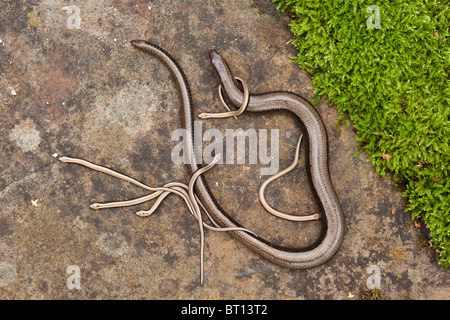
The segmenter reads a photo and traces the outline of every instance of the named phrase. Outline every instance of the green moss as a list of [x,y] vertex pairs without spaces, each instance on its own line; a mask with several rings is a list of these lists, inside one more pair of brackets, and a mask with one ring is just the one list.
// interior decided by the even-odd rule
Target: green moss
[[405,295],[405,300],[415,300],[412,296],[410,292],[406,292]]
[[361,295],[360,299],[363,300],[391,300],[391,298],[385,291],[381,289],[376,288],[374,289],[369,289],[361,293]]
[[[446,269],[450,264],[450,46],[450,7],[447,0],[381,0],[377,1],[353,0],[270,0],[278,3],[278,10],[290,13],[292,20],[290,26],[294,36],[290,43],[298,49],[298,55],[292,60],[311,74],[317,102],[325,95],[340,111],[340,120],[344,120],[346,116],[353,122],[361,149],[367,151],[378,174],[385,177],[387,172],[393,172],[397,184],[401,182],[404,189],[403,194],[408,200],[407,208],[414,218],[419,218],[428,225],[434,246],[439,255],[438,263]],[[380,8],[380,28],[369,28],[367,20],[375,13],[367,10],[372,4]]]

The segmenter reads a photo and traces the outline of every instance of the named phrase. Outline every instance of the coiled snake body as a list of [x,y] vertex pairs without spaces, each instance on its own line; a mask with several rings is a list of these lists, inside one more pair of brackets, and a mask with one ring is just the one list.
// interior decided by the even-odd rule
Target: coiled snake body
[[[309,140],[309,165],[311,181],[320,203],[326,223],[326,227],[319,244],[313,248],[307,250],[284,248],[274,245],[261,238],[243,231],[232,231],[231,234],[242,243],[261,256],[277,264],[288,268],[303,269],[315,267],[325,262],[335,254],[341,245],[344,233],[343,217],[343,211],[329,176],[328,163],[327,137],[324,125],[318,113],[306,100],[295,94],[287,92],[274,92],[264,94],[250,95],[246,111],[253,112],[260,112],[272,110],[288,110],[298,117],[305,126]],[[194,126],[193,105],[188,82],[180,66],[167,52],[158,46],[143,40],[132,40],[132,45],[155,56],[164,62],[175,77],[180,92],[183,108],[183,121],[185,128],[188,132],[188,150],[190,157],[190,166],[192,173],[196,172],[200,167],[194,159]],[[239,88],[226,62],[216,51],[212,50],[210,54],[210,59],[224,91],[229,100],[236,106],[240,106],[244,100],[244,95]],[[204,177],[200,175],[195,186],[196,194],[207,210],[217,223],[222,227],[240,227],[217,203],[210,191]]]

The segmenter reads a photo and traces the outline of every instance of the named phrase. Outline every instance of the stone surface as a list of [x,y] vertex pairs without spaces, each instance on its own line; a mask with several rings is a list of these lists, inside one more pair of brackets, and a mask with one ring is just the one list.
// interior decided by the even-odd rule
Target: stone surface
[[[159,186],[172,181],[188,182],[189,168],[172,163],[170,153],[177,143],[171,140],[172,131],[182,127],[181,108],[177,90],[170,73],[158,60],[134,49],[128,44],[131,39],[147,39],[162,46],[180,62],[191,84],[196,113],[224,111],[217,97],[217,81],[208,60],[208,49],[216,49],[226,58],[235,75],[246,80],[252,93],[285,90],[313,99],[309,76],[288,60],[296,51],[287,42],[291,37],[288,16],[277,14],[275,5],[265,0],[187,1],[78,1],[74,3],[80,10],[80,29],[75,28],[77,9],[65,7],[68,1],[40,0],[31,2],[11,0],[0,2],[2,17],[0,24],[0,155],[0,299],[358,299],[368,288],[379,270],[382,291],[393,299],[450,299],[449,273],[437,265],[434,251],[426,246],[426,241],[405,212],[405,201],[389,180],[378,177],[366,154],[353,155],[357,150],[355,137],[351,127],[336,128],[337,110],[324,102],[316,106],[328,129],[331,177],[345,212],[346,235],[340,251],[326,264],[310,270],[287,270],[262,259],[225,233],[206,232],[205,265],[205,284],[199,285],[199,228],[180,198],[171,195],[151,217],[137,217],[134,212],[149,208],[150,204],[115,209],[95,210],[89,208],[90,203],[129,199],[144,195],[145,191],[122,181],[77,165],[58,162],[58,157],[64,155],[82,158],[110,167],[153,186]],[[276,244],[299,247],[313,243],[320,236],[319,223],[294,223],[280,220],[267,214],[259,203],[256,192],[267,176],[261,176],[260,169],[268,165],[246,164],[219,165],[206,174],[213,193],[221,204],[239,223]],[[288,113],[244,114],[237,119],[202,121],[203,130],[217,128],[225,135],[226,129],[278,129],[280,140],[280,169],[291,163],[296,142],[301,132],[298,121]],[[304,213],[317,211],[306,177],[303,152],[297,170],[270,185],[266,192],[269,203],[281,211]],[[68,289],[69,266],[79,266],[80,289]]]

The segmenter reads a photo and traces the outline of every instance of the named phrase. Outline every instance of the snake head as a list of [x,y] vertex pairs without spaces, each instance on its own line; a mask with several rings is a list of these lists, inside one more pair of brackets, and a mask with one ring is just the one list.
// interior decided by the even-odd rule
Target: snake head
[[211,62],[214,64],[214,61],[221,59],[223,59],[220,55],[216,50],[213,49],[209,51],[209,54]]
[[209,54],[210,60],[220,81],[221,80],[221,74],[225,73],[224,72],[233,78],[231,75],[231,73],[226,61],[225,60],[215,49],[209,51]]

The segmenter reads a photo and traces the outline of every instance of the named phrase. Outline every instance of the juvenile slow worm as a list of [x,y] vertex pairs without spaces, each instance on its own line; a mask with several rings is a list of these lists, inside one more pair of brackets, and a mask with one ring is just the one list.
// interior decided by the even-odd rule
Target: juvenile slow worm
[[[281,266],[297,269],[303,269],[315,267],[322,264],[331,258],[338,250],[342,242],[344,233],[343,212],[329,175],[328,168],[328,152],[326,131],[323,123],[317,111],[305,100],[297,95],[287,92],[273,92],[259,95],[250,95],[246,111],[251,112],[260,112],[272,110],[287,110],[296,115],[306,128],[309,139],[309,164],[312,182],[320,203],[326,223],[325,231],[318,245],[309,250],[281,247],[270,243],[263,238],[254,236],[242,231],[232,231],[231,235],[255,252],[261,256]],[[178,63],[164,50],[158,46],[143,40],[132,40],[132,45],[158,58],[165,63],[175,78],[180,93],[183,109],[183,123],[189,134],[187,138],[191,172],[196,172],[200,167],[194,159],[194,128],[193,105],[191,94],[187,79]],[[244,100],[244,95],[238,87],[226,62],[214,49],[210,54],[210,59],[225,93],[234,105],[241,106]],[[237,223],[219,206],[211,193],[203,176],[199,176],[195,185],[196,194],[217,223],[223,227],[240,227]]]
[[[132,183],[146,190],[154,192],[152,194],[132,200],[102,204],[94,203],[89,207],[96,209],[108,208],[135,205],[158,197],[158,199],[149,211],[140,211],[136,213],[141,216],[145,216],[153,213],[168,194],[173,193],[181,196],[186,203],[191,213],[198,221],[200,229],[200,252],[201,284],[203,284],[204,236],[203,227],[215,231],[240,231],[249,232],[256,236],[253,232],[241,227],[219,227],[206,210],[203,204],[200,203],[194,193],[194,185],[199,176],[213,167],[219,161],[221,154],[216,154],[212,161],[207,165],[201,168],[194,173],[191,178],[188,187],[184,184],[176,182],[169,183],[162,187],[150,187],[130,177],[113,170],[90,162],[82,159],[68,157],[64,156],[58,159],[63,162],[79,164],[94,170],[105,173],[128,182]],[[200,209],[200,205],[215,226],[215,227],[206,224],[202,219]]]
[[229,110],[228,112],[218,113],[202,113],[197,116],[202,119],[219,118],[225,118],[229,117],[234,116],[235,118],[240,115],[244,112],[246,108],[248,103],[249,97],[248,85],[244,81],[239,78],[234,78],[241,82],[243,86],[244,96],[243,102],[238,110],[232,111],[230,110],[223,99],[221,92],[221,88],[219,88],[219,93],[220,99],[223,105]]
[[298,141],[296,148],[295,156],[293,161],[291,165],[285,169],[272,176],[263,182],[260,188],[259,193],[259,197],[262,204],[265,209],[272,214],[276,216],[287,220],[300,222],[303,221],[307,221],[316,220],[320,218],[320,214],[314,214],[306,216],[300,216],[287,214],[279,211],[271,207],[267,202],[265,198],[264,193],[266,188],[270,183],[291,171],[295,168],[298,163],[300,146],[302,139],[303,135],[301,135]]
[[[130,177],[113,170],[82,159],[74,158],[64,156],[59,158],[60,161],[67,163],[73,163],[81,165],[97,171],[102,172],[125,181],[132,183],[154,193],[134,199],[123,201],[104,203],[95,203],[89,206],[93,209],[103,209],[121,207],[132,206],[158,198],[150,210],[146,211],[139,211],[135,213],[140,216],[147,216],[152,214],[166,197],[171,193],[179,195],[186,203],[191,212],[197,220],[198,216],[195,213],[193,204],[188,192],[189,186],[178,182],[172,182],[167,184],[162,187],[151,187],[140,182]],[[212,218],[201,203],[197,201],[215,226],[216,227],[211,226],[204,222],[203,221],[203,226],[210,230],[222,232],[227,231],[234,231],[238,230],[253,233],[253,232],[244,228],[219,228],[216,222]],[[208,170],[211,167],[205,167],[199,170],[199,174],[201,174]],[[196,196],[195,199],[199,199]]]

